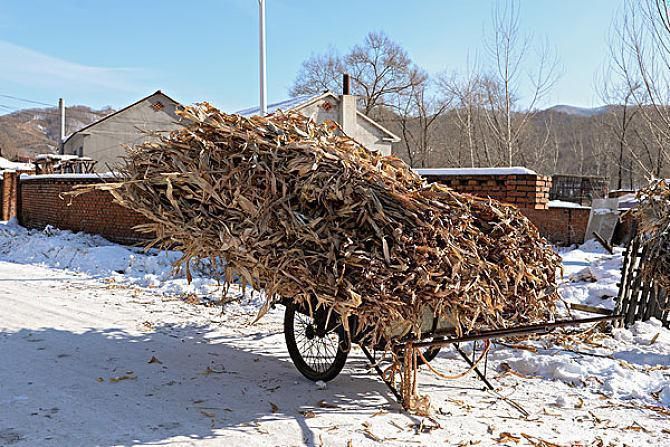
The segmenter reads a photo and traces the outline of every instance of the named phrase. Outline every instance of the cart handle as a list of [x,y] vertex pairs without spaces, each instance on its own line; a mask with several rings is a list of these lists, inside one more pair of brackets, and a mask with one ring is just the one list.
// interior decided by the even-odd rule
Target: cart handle
[[[446,338],[442,340],[437,340],[412,343],[417,348],[445,346],[456,343],[507,337],[513,336],[533,334],[546,334],[557,328],[592,323],[597,323],[607,321],[613,321],[622,319],[624,315],[609,315],[607,316],[595,317],[580,319],[563,320],[552,322],[494,330],[484,331],[477,333],[454,338]],[[443,333],[438,332],[430,335],[446,335]]]

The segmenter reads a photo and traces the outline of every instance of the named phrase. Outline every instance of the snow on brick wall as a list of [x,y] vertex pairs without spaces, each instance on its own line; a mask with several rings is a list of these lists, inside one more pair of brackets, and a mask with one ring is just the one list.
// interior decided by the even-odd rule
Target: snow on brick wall
[[93,178],[45,178],[41,179],[33,177],[28,181],[22,180],[19,184],[19,220],[22,225],[29,228],[43,228],[49,225],[61,229],[98,234],[112,241],[126,244],[139,242],[148,238],[132,229],[136,225],[147,223],[147,220],[138,214],[114,203],[111,194],[105,191],[95,191],[79,196],[68,206],[70,198],[60,198],[61,193],[71,191],[75,185],[95,183],[102,180]]

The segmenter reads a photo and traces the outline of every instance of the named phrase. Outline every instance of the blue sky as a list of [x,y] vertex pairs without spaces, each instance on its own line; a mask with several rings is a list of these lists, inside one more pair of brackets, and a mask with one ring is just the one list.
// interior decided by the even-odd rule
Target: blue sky
[[[121,107],[159,88],[184,104],[206,99],[227,111],[234,111],[258,103],[257,0],[144,1],[40,0],[2,0],[0,7],[0,95],[11,95],[55,104],[62,95],[68,104]],[[267,0],[268,72],[268,93],[270,102],[285,99],[302,60],[331,46],[343,52],[362,40],[368,31],[382,30],[405,47],[414,61],[433,74],[443,71],[462,71],[475,55],[483,51],[483,34],[490,25],[493,0],[359,0],[319,1],[297,0]],[[607,39],[610,23],[620,9],[621,0],[522,0],[520,20],[523,32],[533,35],[535,40],[547,39],[556,49],[562,65],[562,78],[544,105],[561,103],[589,107],[601,104],[594,86],[594,76],[607,61]],[[0,97],[0,105],[12,108],[29,107],[27,103]]]

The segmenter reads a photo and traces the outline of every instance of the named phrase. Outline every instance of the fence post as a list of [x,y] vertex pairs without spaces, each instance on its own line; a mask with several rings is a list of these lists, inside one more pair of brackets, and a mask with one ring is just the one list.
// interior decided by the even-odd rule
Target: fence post
[[8,220],[16,216],[17,212],[18,181],[18,172],[10,171],[3,172],[2,189],[2,220]]
[[635,236],[629,244],[627,249],[624,253],[621,281],[614,312],[624,316],[623,325],[628,326],[638,321],[646,321],[653,317],[659,319],[664,326],[670,326],[670,293],[659,286],[653,279],[649,280],[643,276],[643,270],[649,254],[647,249],[643,246],[643,242],[640,236]]

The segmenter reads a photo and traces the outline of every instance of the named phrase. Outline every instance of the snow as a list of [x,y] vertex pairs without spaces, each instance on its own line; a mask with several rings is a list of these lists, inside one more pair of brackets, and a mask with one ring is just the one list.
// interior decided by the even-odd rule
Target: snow
[[13,162],[3,157],[0,157],[0,171],[7,170],[34,170],[34,166],[29,163]]
[[[173,265],[181,256],[181,252],[151,250],[146,252],[140,248],[124,246],[112,243],[99,236],[61,230],[51,227],[41,230],[30,230],[22,227],[13,220],[0,227],[0,261],[10,261],[14,263],[45,266],[82,274],[110,283],[149,288],[153,293],[175,295],[194,295],[218,300],[222,290],[215,280],[210,278],[208,274],[209,265],[205,262],[192,266],[193,281],[189,284],[184,273],[175,273]],[[241,293],[235,289],[230,293]]]
[[597,241],[590,239],[579,247],[570,249],[563,249],[561,253],[563,259],[564,281],[560,286],[561,297],[568,302],[613,309],[618,291],[618,285],[622,263],[623,248],[614,247],[614,254],[610,255]]
[[[670,408],[670,400],[666,398],[670,388],[670,376],[667,371],[670,364],[670,331],[662,327],[657,320],[646,322],[639,322],[629,329],[614,329],[612,337],[600,337],[597,348],[589,348],[584,351],[599,357],[593,357],[561,350],[558,346],[543,347],[538,343],[538,352],[519,350],[497,350],[491,355],[492,360],[505,363],[518,373],[528,377],[538,377],[560,381],[575,387],[581,387],[626,401],[634,400],[651,405],[662,405]],[[656,336],[653,345],[649,342]]]
[[[518,340],[494,345],[488,362],[489,376],[499,393],[485,392],[473,374],[455,381],[440,380],[424,368],[420,373],[420,391],[430,393],[434,410],[431,419],[405,415],[381,381],[370,372],[360,349],[354,348],[341,375],[324,387],[302,378],[291,363],[282,336],[282,307],[278,307],[254,325],[249,324],[261,300],[258,294],[232,292],[240,300],[222,307],[200,298],[218,298],[221,292],[208,278],[206,264],[194,268],[195,285],[188,285],[181,274],[172,275],[171,263],[180,253],[141,250],[111,243],[99,237],[56,230],[28,230],[12,222],[0,224],[0,353],[0,366],[0,445],[24,446],[101,445],[227,446],[304,445],[342,446],[405,445],[518,445],[543,445],[540,440],[560,445],[670,445],[667,420],[670,407],[670,332],[654,320],[604,334],[566,336],[558,333],[531,340]],[[611,255],[591,240],[582,246],[561,250],[566,275],[559,292],[568,301],[611,307],[621,264],[621,248]],[[467,367],[453,351],[443,350],[432,365],[450,375]],[[530,415],[524,416],[508,402],[517,402]]]
[[21,181],[39,180],[50,179],[63,179],[61,180],[72,179],[74,180],[79,179],[114,179],[118,178],[120,174],[113,172],[107,172],[105,173],[97,173],[79,174],[75,173],[59,174],[22,174],[20,177]]
[[538,174],[534,171],[524,167],[505,167],[495,168],[490,168],[414,168],[413,170],[418,174],[424,176],[451,176],[462,175],[466,176],[489,175],[536,175]]
[[80,157],[76,155],[66,154],[52,154],[48,153],[50,154],[38,154],[35,158],[36,161],[45,160],[70,160],[79,159]]
[[[283,101],[271,104],[267,106],[267,113],[271,114],[279,110],[287,111],[297,107],[314,99],[322,95],[301,95]],[[237,114],[248,117],[260,114],[260,106],[255,106],[235,112]]]
[[630,193],[619,197],[618,206],[618,210],[625,210],[633,208],[639,204],[639,200],[635,193]]
[[570,115],[589,117],[601,115],[609,112],[613,107],[608,105],[603,106],[590,108],[573,106],[569,105],[556,105],[545,110],[554,112],[563,113]]
[[551,208],[567,208],[584,209],[588,209],[589,207],[576,203],[572,202],[557,200],[552,200],[548,202],[548,207]]

